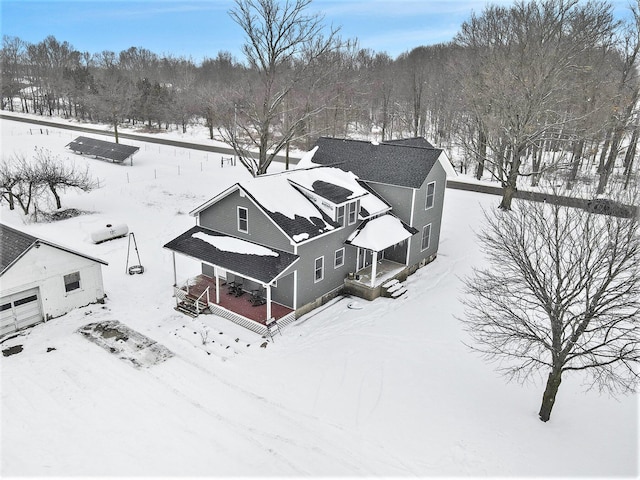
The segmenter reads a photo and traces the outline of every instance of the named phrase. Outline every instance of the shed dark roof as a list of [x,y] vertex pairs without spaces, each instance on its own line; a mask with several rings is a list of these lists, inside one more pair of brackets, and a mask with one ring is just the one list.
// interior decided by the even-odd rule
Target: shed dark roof
[[21,257],[37,243],[39,242],[64,251],[107,265],[107,262],[81,253],[36,237],[15,229],[4,224],[0,223],[0,274],[2,274],[7,270]]
[[414,188],[420,188],[432,168],[438,160],[442,150],[434,147],[424,139],[406,139],[376,144],[366,141],[320,137],[316,143],[318,149],[311,161],[315,164],[337,166],[344,170],[352,172],[361,179],[373,182],[396,185]]
[[256,246],[262,247],[254,243],[199,226],[195,226],[164,245],[164,248],[192,257],[241,275],[266,283],[270,283],[300,258],[300,256],[265,246],[277,255],[262,255],[247,253],[241,253],[220,249],[203,239],[194,237],[195,234],[202,233],[216,237],[223,237],[240,240]]
[[37,238],[25,233],[14,229],[4,224],[0,224],[0,242],[1,246],[0,251],[0,272],[3,272],[20,257],[35,244],[38,239]]
[[77,153],[104,158],[117,162],[122,162],[137,152],[140,148],[113,142],[104,141],[82,136],[80,136],[65,146]]

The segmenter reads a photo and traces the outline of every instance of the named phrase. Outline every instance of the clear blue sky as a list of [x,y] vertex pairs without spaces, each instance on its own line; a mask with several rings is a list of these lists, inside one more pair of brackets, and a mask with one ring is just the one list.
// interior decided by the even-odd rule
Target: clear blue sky
[[[0,0],[1,30],[2,35],[16,36],[30,43],[36,43],[53,34],[59,41],[66,41],[79,51],[93,53],[109,50],[117,53],[132,46],[145,48],[159,55],[170,54],[191,58],[196,64],[206,57],[215,57],[219,51],[229,51],[239,60],[243,60],[239,49],[244,40],[242,30],[230,18],[227,11],[234,6],[232,0]],[[482,0],[314,0],[310,8],[325,15],[325,23],[341,27],[342,38],[358,38],[360,47],[387,53],[394,57],[417,46],[434,44],[452,39],[462,22],[469,18],[472,11],[480,13],[487,2]],[[619,18],[627,15],[628,0],[614,0],[615,14]],[[495,4],[511,4],[511,0],[493,0]]]

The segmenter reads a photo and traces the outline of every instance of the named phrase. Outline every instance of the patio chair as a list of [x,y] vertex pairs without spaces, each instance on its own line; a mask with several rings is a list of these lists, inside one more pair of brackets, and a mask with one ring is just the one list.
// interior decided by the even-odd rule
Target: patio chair
[[263,296],[261,291],[259,290],[253,290],[250,292],[250,296],[249,301],[251,302],[252,306],[258,306],[266,304],[266,300]]

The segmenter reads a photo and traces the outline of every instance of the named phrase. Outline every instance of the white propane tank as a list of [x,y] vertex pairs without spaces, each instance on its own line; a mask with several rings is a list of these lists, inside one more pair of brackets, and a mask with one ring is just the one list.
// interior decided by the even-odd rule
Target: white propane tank
[[128,233],[128,226],[125,224],[116,224],[118,225],[107,224],[105,228],[92,232],[91,237],[92,241],[97,244],[106,241],[126,236]]

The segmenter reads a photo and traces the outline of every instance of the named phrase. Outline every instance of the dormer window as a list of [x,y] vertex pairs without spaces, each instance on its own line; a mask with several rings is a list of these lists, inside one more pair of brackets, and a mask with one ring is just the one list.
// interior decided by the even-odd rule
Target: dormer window
[[350,225],[355,223],[357,219],[357,211],[356,206],[357,208],[357,202],[350,202],[348,205],[348,224]]
[[336,221],[340,226],[344,226],[345,212],[345,206],[343,205],[336,208]]
[[238,206],[237,211],[237,225],[238,231],[244,233],[248,233],[248,208]]

